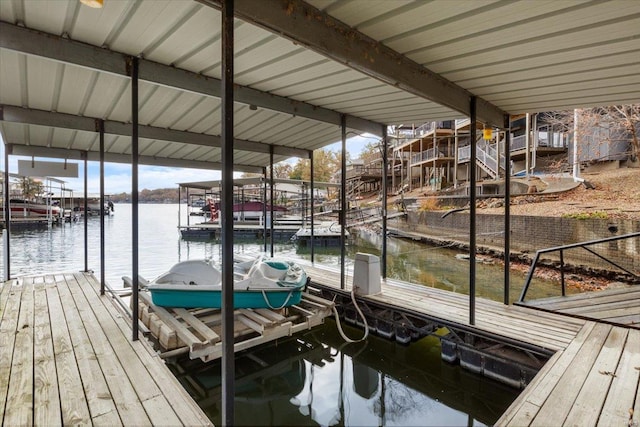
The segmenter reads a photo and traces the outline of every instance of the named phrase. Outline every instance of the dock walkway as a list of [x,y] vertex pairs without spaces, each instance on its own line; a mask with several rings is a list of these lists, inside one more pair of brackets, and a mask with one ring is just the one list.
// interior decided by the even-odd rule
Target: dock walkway
[[570,316],[592,319],[619,325],[625,325],[632,328],[640,329],[640,285],[635,287],[584,293],[574,295],[553,297],[517,303],[519,305],[544,311],[560,313]]
[[147,343],[143,340],[132,342],[129,322],[118,310],[109,296],[99,296],[99,283],[91,273],[65,273],[24,277],[5,282],[0,289],[0,406],[0,426],[23,425],[212,425],[209,420]]
[[[475,325],[469,325],[469,296],[423,286],[417,286],[394,280],[383,280],[381,294],[363,297],[364,301],[376,301],[395,307],[414,311],[476,329],[501,337],[535,345],[555,351],[553,355],[498,421],[498,426],[599,425],[637,425],[640,419],[640,330],[626,326],[617,326],[583,318],[579,318],[512,305],[507,305],[480,298],[476,299]],[[313,283],[340,289],[339,270],[314,265],[304,265]],[[352,276],[348,275],[345,281],[347,290],[351,290]]]

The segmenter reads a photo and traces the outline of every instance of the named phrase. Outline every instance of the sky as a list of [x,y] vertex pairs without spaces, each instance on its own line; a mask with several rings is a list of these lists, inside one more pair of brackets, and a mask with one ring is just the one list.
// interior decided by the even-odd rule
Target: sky
[[[178,183],[221,179],[221,175],[219,171],[182,168],[174,168],[154,166],[140,165],[138,172],[138,189],[177,188]],[[132,188],[131,177],[131,166],[126,164],[105,163],[105,194],[130,193]],[[357,136],[347,140],[347,150],[352,158],[358,158],[363,149],[367,143],[375,142],[377,137]],[[99,194],[100,187],[99,162],[88,161],[88,187],[87,192],[91,194]],[[65,182],[65,188],[78,192],[84,192],[84,179],[83,162],[79,162],[79,178],[62,178]],[[18,173],[18,160],[31,158],[19,156],[9,156],[9,173]],[[341,143],[337,142],[324,148],[334,151],[341,151]],[[4,143],[0,134],[0,159],[4,159]],[[63,160],[35,158],[36,160],[57,161]],[[288,162],[295,163],[298,159],[292,158]],[[1,171],[5,169],[2,163]]]

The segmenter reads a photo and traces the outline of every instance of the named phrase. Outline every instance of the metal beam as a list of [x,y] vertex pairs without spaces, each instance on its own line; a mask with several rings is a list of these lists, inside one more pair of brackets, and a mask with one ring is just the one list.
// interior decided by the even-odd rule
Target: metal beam
[[[100,119],[34,109],[25,108],[9,105],[0,105],[2,112],[2,121],[87,131],[96,133],[96,122]],[[138,129],[140,138],[159,140],[219,148],[221,147],[221,140],[219,136],[140,125]],[[272,145],[274,154],[289,157],[308,158],[308,150],[239,139],[234,139],[234,149],[238,150],[268,154]],[[131,124],[114,121],[104,120],[104,133],[107,134],[131,137],[132,133]]]
[[[42,146],[22,145],[10,144],[11,150],[10,155],[43,157],[74,160],[84,160],[81,156],[82,150],[73,150],[61,148],[51,148]],[[143,165],[169,167],[178,167],[213,170],[222,170],[222,164],[219,162],[210,162],[194,160],[157,158],[152,156],[139,156],[139,164]],[[127,164],[131,164],[131,154],[109,153],[105,153],[105,162]],[[263,169],[257,166],[241,165],[234,165],[234,171],[252,173],[259,173]],[[99,152],[87,152],[89,161],[100,161]]]
[[[126,66],[128,55],[68,39],[55,35],[17,26],[4,22],[0,22],[0,47],[11,50],[54,60],[87,68],[102,72],[128,77]],[[221,98],[221,80],[215,78],[143,59],[139,59],[139,80],[155,84],[188,91],[201,95]],[[248,87],[236,85],[234,89],[234,101],[242,104],[253,105],[263,108],[336,125],[340,125],[340,113],[336,111],[280,96],[259,91]],[[347,125],[353,129],[378,135],[381,124],[354,116],[347,116]]]
[[[469,103],[472,93],[370,37],[301,0],[236,0],[236,16],[243,20],[285,37],[322,55],[381,81],[459,112],[466,116],[470,115]],[[479,120],[497,127],[502,127],[505,112],[482,98],[477,98],[477,116]],[[220,0],[198,0],[216,9],[220,7]],[[380,129],[377,129],[373,134],[380,135]],[[347,126],[352,126],[347,119]]]

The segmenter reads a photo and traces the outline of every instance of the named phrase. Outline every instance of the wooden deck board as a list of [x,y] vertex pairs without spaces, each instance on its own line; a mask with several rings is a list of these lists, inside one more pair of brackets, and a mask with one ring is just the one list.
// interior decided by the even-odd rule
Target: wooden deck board
[[39,425],[51,425],[56,423],[61,417],[59,396],[57,390],[57,379],[49,315],[42,315],[47,312],[47,294],[44,284],[35,286],[34,293],[34,307],[35,311],[34,328],[34,424]]
[[[16,287],[9,285],[5,285],[2,289],[0,296],[4,304],[3,310],[0,314],[0,349],[0,403],[7,401],[7,397],[12,363],[13,363],[14,345],[16,336],[20,301],[21,290],[13,289]],[[6,414],[4,410],[0,412],[0,425],[3,425]]]
[[51,290],[61,295],[65,302],[65,313],[67,324],[80,374],[83,379],[83,387],[87,404],[94,422],[99,416],[103,420],[110,419],[114,422],[113,417],[102,416],[113,412],[121,425],[120,419],[117,415],[116,402],[112,395],[99,362],[96,352],[89,337],[89,331],[83,327],[82,317],[72,297],[71,293],[66,287],[66,282],[62,276],[59,282],[61,286]]
[[636,330],[629,330],[626,346],[626,351],[622,353],[621,357],[610,387],[609,392],[606,398],[598,424],[599,426],[612,425],[627,425],[629,421],[629,409],[633,407],[634,401],[634,394],[628,390],[637,389],[635,399],[636,409],[635,407],[636,420],[638,417],[638,408],[640,397],[640,331]]
[[518,303],[518,305],[543,310],[547,312],[560,313],[576,317],[596,319],[634,328],[640,329],[640,286],[632,286],[626,288],[589,292],[581,294],[548,298]]
[[557,358],[551,368],[547,370],[543,368],[536,376],[532,382],[496,423],[496,425],[506,425],[521,426],[530,425],[535,415],[553,390],[561,375],[573,362],[582,346],[587,338],[593,330],[596,324],[590,321],[578,334],[573,342],[567,347],[565,351],[560,351],[555,354],[553,358]]
[[22,296],[18,317],[16,335],[14,345],[15,346],[10,376],[4,420],[4,425],[29,425],[33,423],[33,317],[34,313],[33,300],[33,280],[26,280],[22,287]]
[[566,425],[579,425],[583,426],[594,425],[599,416],[600,410],[603,406],[619,361],[628,334],[628,330],[620,328],[613,328],[610,332],[600,351],[581,388],[565,421]]
[[[605,298],[611,295],[627,295],[631,292],[636,293],[640,293],[640,287],[634,287],[632,288],[624,288],[607,290],[606,292],[600,291],[585,292],[578,294],[570,295],[571,300],[575,301]],[[542,298],[537,300],[525,301],[528,306],[546,305],[567,301],[567,296],[557,296],[555,297]]]
[[[498,421],[496,425],[520,426],[525,425],[564,425],[568,426],[581,425],[627,425],[630,421],[630,409],[637,400],[640,375],[636,368],[640,359],[640,336],[637,330],[598,323],[590,322],[585,329],[567,349],[557,353],[558,359],[548,371],[541,371],[534,380],[536,386],[527,388]],[[633,420],[637,422],[640,415],[636,413]]]
[[[169,404],[184,426],[207,425],[211,425],[211,423],[204,413],[183,387],[179,384],[173,374],[151,346],[142,340],[137,341],[129,341],[135,353],[141,360],[150,377],[154,379],[158,386],[164,393],[171,403]],[[88,274],[77,273],[83,275],[84,279],[91,283],[91,288],[98,296],[99,283],[95,276]],[[123,335],[129,337],[131,333],[131,322],[117,322],[117,325]],[[111,313],[114,318],[119,318],[120,314],[115,304],[105,304],[105,306]],[[117,298],[115,297],[105,296],[104,298]]]
[[0,425],[66,425],[70,424],[117,425],[212,425],[207,417],[186,392],[162,361],[144,341],[131,342],[126,321],[111,302],[109,296],[98,296],[97,281],[90,273],[27,276],[4,283],[0,289],[2,309],[0,313],[0,387]]

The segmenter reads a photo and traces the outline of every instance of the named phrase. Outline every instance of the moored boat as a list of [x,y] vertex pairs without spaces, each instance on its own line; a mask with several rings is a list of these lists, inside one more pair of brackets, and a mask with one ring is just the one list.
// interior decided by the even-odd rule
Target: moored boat
[[13,216],[37,217],[42,216],[51,216],[55,217],[60,215],[60,208],[54,205],[45,203],[38,203],[20,199],[10,199],[10,208]]
[[[295,263],[290,261],[258,257],[252,260],[236,263],[234,270],[234,308],[268,308],[277,309],[296,304],[300,302],[302,292],[308,280],[304,269]],[[177,263],[167,272],[159,276],[147,286],[155,305],[166,307],[197,308],[220,308],[222,303],[222,273],[208,260],[190,260]]]
[[[314,227],[313,234],[314,242],[314,246],[319,247],[333,247],[341,245],[341,226],[336,222],[324,222]],[[292,238],[291,240],[295,242],[300,246],[304,247],[311,246],[311,226],[304,226],[299,229]],[[346,229],[345,232],[345,237],[348,241],[350,234]]]

